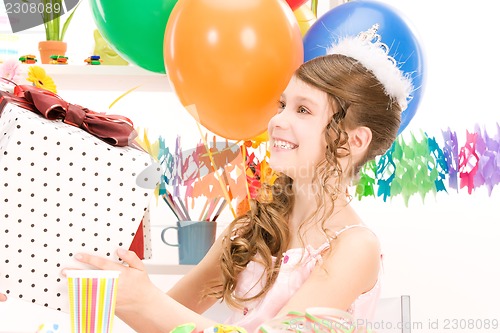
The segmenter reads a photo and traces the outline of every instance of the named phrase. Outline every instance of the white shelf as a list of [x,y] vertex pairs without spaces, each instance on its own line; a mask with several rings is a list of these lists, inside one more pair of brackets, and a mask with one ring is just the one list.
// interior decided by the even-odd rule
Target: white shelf
[[[139,67],[130,65],[126,66],[96,65],[63,65],[41,64],[36,65],[44,68],[48,75],[52,77],[56,83],[58,89],[65,90],[100,91],[126,91],[138,86],[137,91],[158,92],[172,92],[167,75],[148,71]],[[24,70],[26,73],[30,64],[23,64]]]

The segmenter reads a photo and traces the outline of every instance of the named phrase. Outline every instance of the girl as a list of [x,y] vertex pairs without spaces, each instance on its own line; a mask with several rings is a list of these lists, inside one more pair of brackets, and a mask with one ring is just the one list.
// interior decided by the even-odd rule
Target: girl
[[349,203],[351,199],[347,191],[352,179],[363,164],[386,151],[394,141],[398,132],[402,111],[406,106],[412,86],[409,80],[401,73],[387,53],[387,48],[377,40],[376,28],[360,36],[346,39],[333,46],[328,55],[310,60],[298,68],[278,102],[276,115],[270,120],[268,128],[271,150],[269,164],[280,176],[273,184],[263,188],[258,199],[252,202],[249,212],[235,219],[216,241],[204,259],[165,294],[151,283],[142,262],[133,252],[118,249],[118,255],[128,265],[123,265],[95,256],[80,254],[74,258],[101,269],[121,270],[116,313],[119,317],[138,332],[167,332],[181,324],[191,322],[196,324],[196,332],[217,324],[201,314],[219,300],[223,300],[234,310],[227,322],[253,332],[268,320],[311,307],[328,307],[349,311],[357,319],[370,320],[379,295],[381,254],[378,239],[364,224]]

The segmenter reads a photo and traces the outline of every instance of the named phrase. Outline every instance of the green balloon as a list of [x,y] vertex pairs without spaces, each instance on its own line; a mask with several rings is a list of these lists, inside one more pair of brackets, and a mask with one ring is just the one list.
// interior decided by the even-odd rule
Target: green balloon
[[149,0],[145,1],[129,0],[90,0],[91,9],[95,22],[100,33],[112,48],[124,58],[134,64],[147,70],[158,73],[166,73],[164,62],[163,50],[164,34],[167,22],[171,12],[177,1],[178,0]]

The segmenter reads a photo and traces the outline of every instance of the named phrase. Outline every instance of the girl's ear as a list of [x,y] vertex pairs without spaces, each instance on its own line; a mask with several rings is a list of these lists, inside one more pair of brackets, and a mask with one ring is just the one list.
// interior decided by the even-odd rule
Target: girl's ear
[[371,142],[372,138],[372,133],[369,127],[361,126],[349,131],[348,130],[349,140],[349,144],[351,153],[354,158],[360,156],[364,156]]

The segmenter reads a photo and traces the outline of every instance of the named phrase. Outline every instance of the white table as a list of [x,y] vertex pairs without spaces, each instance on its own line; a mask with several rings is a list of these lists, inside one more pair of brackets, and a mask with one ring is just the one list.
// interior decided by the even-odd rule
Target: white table
[[[70,333],[70,321],[69,314],[59,311],[51,309],[15,298],[11,298],[6,303],[0,303],[0,333],[35,333],[41,324],[59,324],[59,330],[53,333]],[[184,265],[162,265],[146,262],[146,266],[152,282],[160,288],[166,290],[174,284],[179,278],[190,270],[194,266]],[[221,322],[225,320],[229,315],[229,311],[225,305],[221,304],[217,304],[204,314],[208,317]],[[131,333],[135,332],[119,319],[115,317],[113,328],[113,333]]]
[[[41,324],[59,324],[59,330],[53,333],[70,333],[70,321],[69,314],[59,311],[47,308],[43,306],[34,304],[17,299],[10,299],[4,303],[0,303],[0,333],[35,333]],[[132,329],[122,322],[119,318],[115,317],[113,328],[113,332],[118,333],[125,333],[134,332]]]

